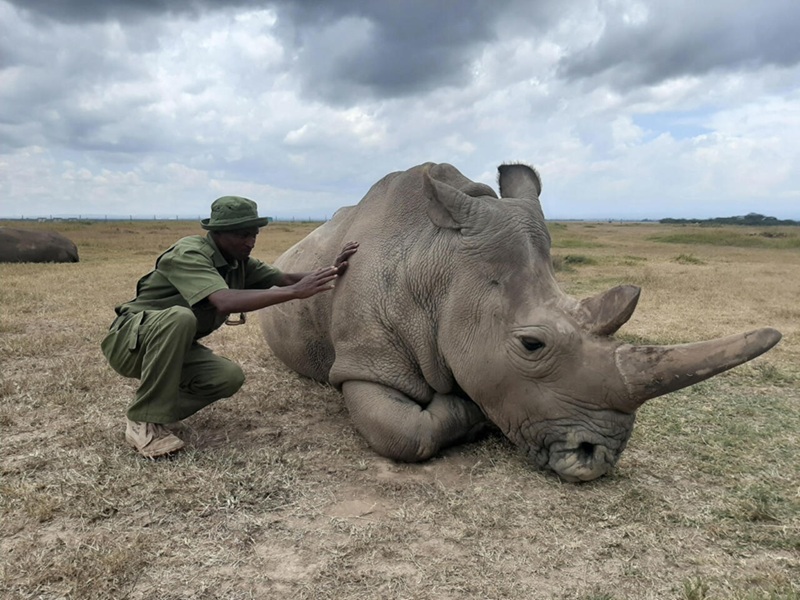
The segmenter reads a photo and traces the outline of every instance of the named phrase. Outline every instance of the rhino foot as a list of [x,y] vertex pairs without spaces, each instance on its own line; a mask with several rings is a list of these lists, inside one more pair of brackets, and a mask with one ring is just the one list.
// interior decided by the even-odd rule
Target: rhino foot
[[444,448],[454,444],[473,440],[484,431],[486,423],[486,417],[477,405],[471,401],[454,395],[434,394],[432,401],[424,406],[397,390],[381,384],[364,381],[346,381],[342,386],[344,400],[356,429],[363,435],[373,449],[384,457],[406,462],[417,462],[427,460]]

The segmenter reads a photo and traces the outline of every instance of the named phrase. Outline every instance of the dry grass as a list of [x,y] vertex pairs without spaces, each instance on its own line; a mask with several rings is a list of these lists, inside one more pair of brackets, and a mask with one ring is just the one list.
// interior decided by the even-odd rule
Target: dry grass
[[[0,266],[0,597],[12,599],[415,598],[571,598],[585,600],[660,599],[797,600],[800,596],[800,336],[800,256],[790,228],[772,245],[721,245],[719,238],[700,243],[692,227],[567,223],[551,228],[563,286],[578,297],[627,281],[644,287],[639,309],[621,335],[627,339],[669,343],[704,339],[766,325],[783,330],[784,341],[762,358],[698,386],[651,401],[642,408],[633,437],[614,475],[586,485],[569,485],[529,469],[506,441],[495,436],[451,451],[423,465],[400,465],[376,456],[353,430],[336,391],[296,376],[276,361],[260,339],[258,324],[220,330],[208,339],[213,349],[241,363],[249,379],[234,398],[218,403],[180,424],[190,449],[172,460],[148,462],[124,446],[122,420],[136,383],[116,376],[105,364],[97,346],[112,318],[112,306],[131,297],[137,278],[149,269],[158,253],[182,235],[200,232],[193,222],[66,223],[57,228],[79,244],[80,264]],[[275,224],[266,229],[257,249],[259,257],[270,260],[314,227],[309,224]],[[727,232],[733,241],[748,232]]]

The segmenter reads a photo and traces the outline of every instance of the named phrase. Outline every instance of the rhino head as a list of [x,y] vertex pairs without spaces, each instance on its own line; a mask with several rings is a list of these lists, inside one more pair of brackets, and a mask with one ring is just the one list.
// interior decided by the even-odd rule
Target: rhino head
[[538,199],[542,187],[536,171],[524,165],[504,165],[499,168],[500,198],[470,195],[441,181],[428,172],[424,175],[429,217],[437,227],[457,240],[451,261],[459,267],[448,271],[443,315],[438,324],[438,346],[459,387],[480,407],[485,414],[538,467],[551,470],[567,481],[588,481],[604,475],[615,465],[632,432],[636,409],[649,399],[686,387],[757,357],[780,341],[781,334],[770,327],[710,341],[672,346],[643,346],[626,344],[610,337],[631,317],[641,292],[636,286],[621,286],[580,302],[564,293],[556,282],[550,255],[550,239]]

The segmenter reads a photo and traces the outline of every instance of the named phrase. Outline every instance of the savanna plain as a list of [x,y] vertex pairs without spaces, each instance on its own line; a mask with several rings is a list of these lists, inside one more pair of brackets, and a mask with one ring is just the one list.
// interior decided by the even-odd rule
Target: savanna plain
[[[553,260],[565,291],[580,298],[626,282],[643,287],[638,310],[616,336],[631,343],[683,344],[770,325],[784,333],[780,344],[760,358],[700,384],[650,401],[640,409],[632,438],[612,475],[579,486],[531,469],[508,441],[494,433],[421,464],[400,464],[377,456],[351,426],[337,390],[301,377],[284,367],[265,346],[255,314],[241,327],[224,327],[206,339],[207,346],[241,364],[248,378],[240,392],[176,425],[188,448],[170,460],[148,461],[124,445],[124,412],[137,383],[117,375],[106,365],[98,346],[113,317],[113,307],[133,296],[137,279],[151,269],[157,255],[181,236],[203,233],[195,222],[105,222],[25,223],[26,227],[61,231],[78,244],[81,262],[73,264],[0,264],[0,597],[7,599],[473,599],[569,599],[798,600],[800,586],[800,228],[711,227],[616,223],[552,222]],[[269,262],[315,227],[314,223],[273,223],[263,230],[254,255]]]

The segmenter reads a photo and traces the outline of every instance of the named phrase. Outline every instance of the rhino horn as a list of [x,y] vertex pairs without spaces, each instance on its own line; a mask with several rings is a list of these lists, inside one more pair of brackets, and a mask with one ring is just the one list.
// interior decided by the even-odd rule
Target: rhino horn
[[581,300],[577,308],[576,318],[590,332],[597,335],[611,335],[630,319],[637,305],[641,290],[638,286],[628,285],[621,285],[594,296]]
[[616,364],[627,388],[629,405],[619,408],[627,412],[632,412],[647,400],[697,383],[755,358],[773,347],[781,338],[781,333],[771,328],[763,328],[703,342],[668,346],[641,346],[623,345],[616,349]]

